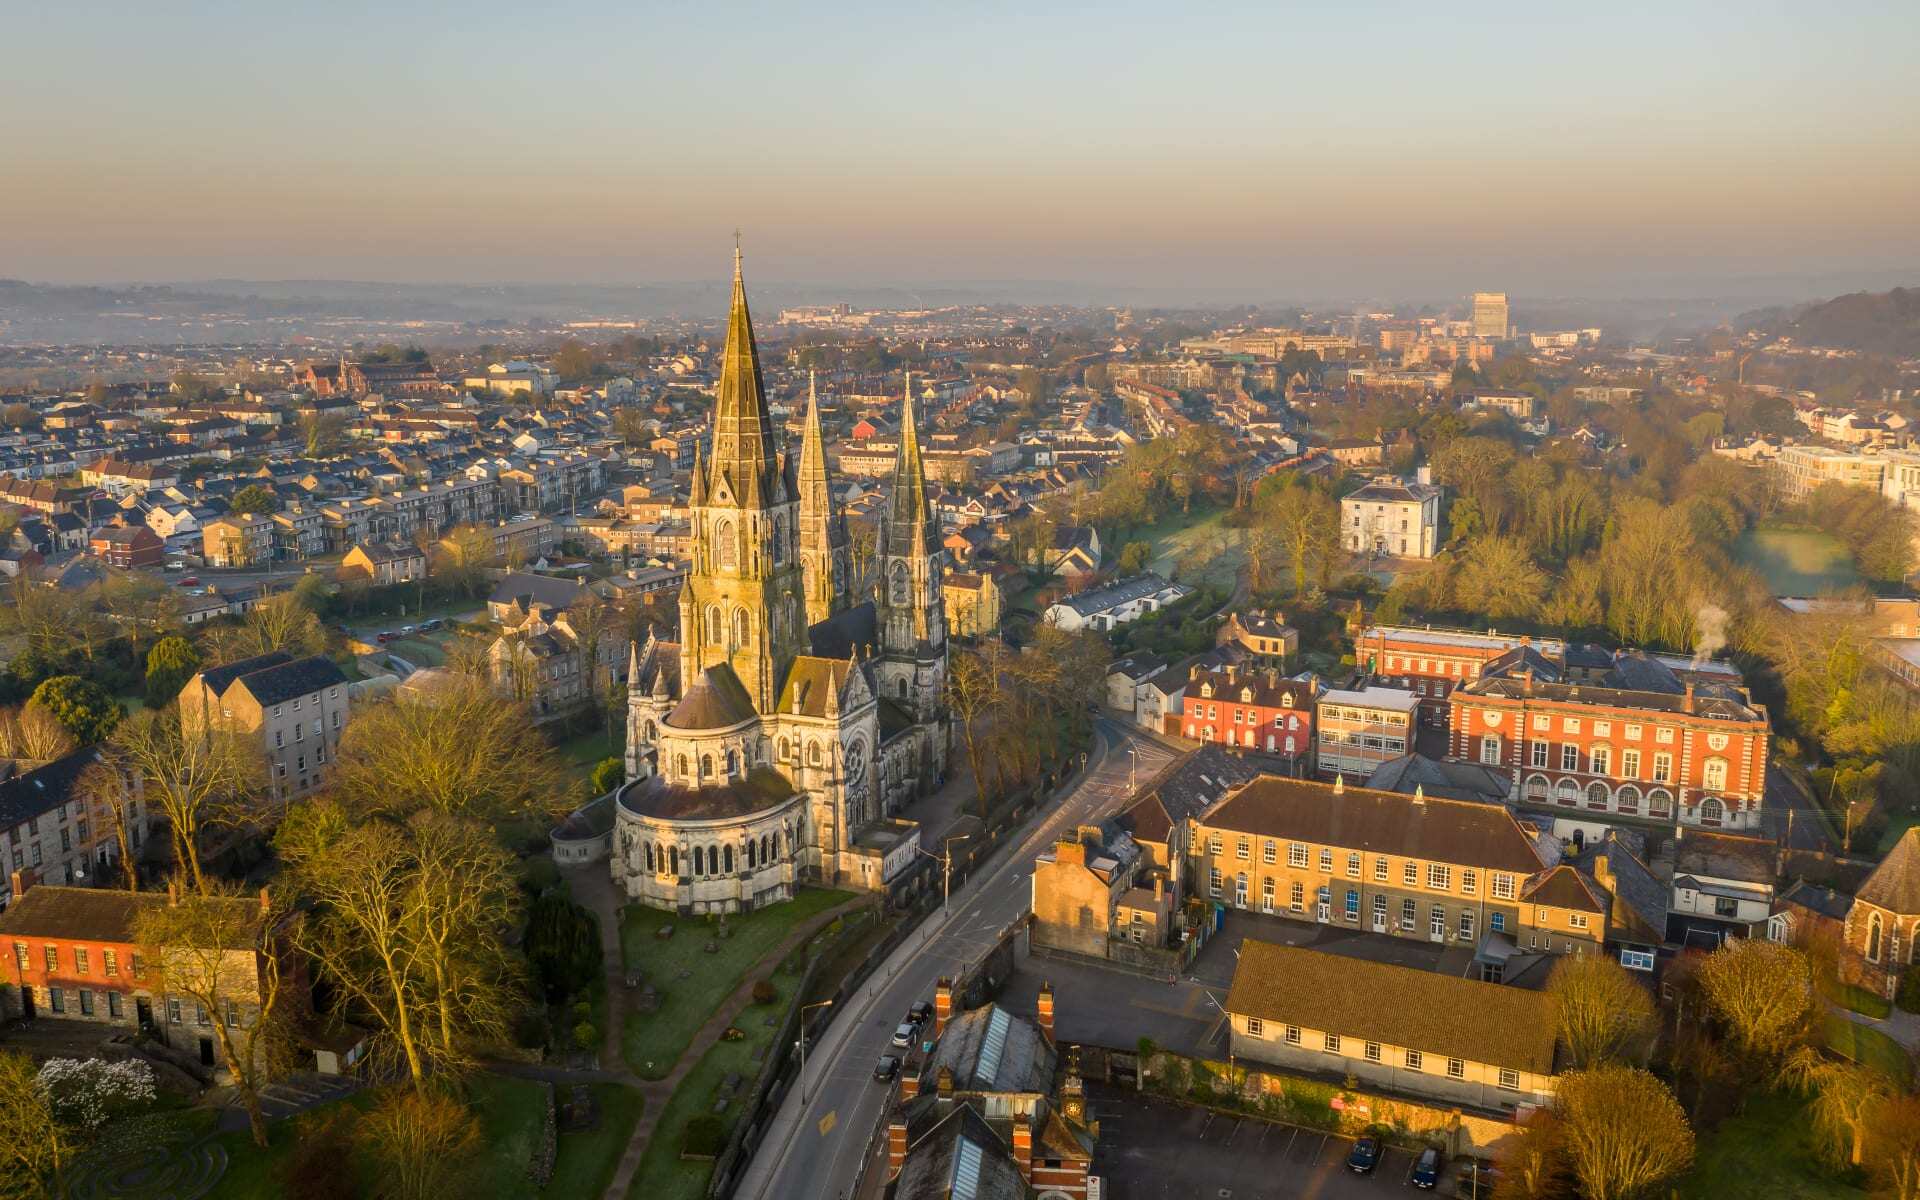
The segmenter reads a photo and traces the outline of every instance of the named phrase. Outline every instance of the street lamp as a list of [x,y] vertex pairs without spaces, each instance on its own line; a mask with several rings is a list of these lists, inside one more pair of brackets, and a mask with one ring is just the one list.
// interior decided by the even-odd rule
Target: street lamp
[[834,1002],[831,998],[814,1004],[801,1006],[799,1022],[799,1042],[801,1101],[803,1106],[808,1100],[806,1073],[806,1034],[807,1028],[806,1015],[809,1010],[831,1006]]
[[951,863],[951,846],[953,842],[968,839],[971,835],[962,834],[950,837],[944,840],[942,854],[936,855],[915,844],[916,852],[942,864],[943,882],[943,891],[942,912],[947,912],[950,889]]

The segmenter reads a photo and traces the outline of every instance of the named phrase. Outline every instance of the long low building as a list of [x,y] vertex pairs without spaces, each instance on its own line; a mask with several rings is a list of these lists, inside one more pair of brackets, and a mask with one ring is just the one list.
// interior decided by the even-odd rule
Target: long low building
[[1553,999],[1547,993],[1254,940],[1243,942],[1226,1004],[1235,1058],[1321,1075],[1352,1076],[1365,1086],[1488,1110],[1512,1110],[1523,1104],[1544,1104],[1552,1097],[1559,1060]]

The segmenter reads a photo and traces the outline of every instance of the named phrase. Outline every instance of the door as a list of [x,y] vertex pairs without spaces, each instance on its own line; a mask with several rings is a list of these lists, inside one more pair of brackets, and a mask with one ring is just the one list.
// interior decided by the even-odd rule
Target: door
[[1388,903],[1385,895],[1377,893],[1373,896],[1372,905],[1372,931],[1376,933],[1387,933],[1387,915]]
[[214,1066],[214,1043],[210,1037],[200,1037],[198,1041],[199,1047],[199,1059],[202,1066]]
[[153,1028],[153,1015],[151,1002],[148,997],[143,996],[136,999],[136,1014],[138,1028],[143,1032],[151,1032]]
[[1317,920],[1321,923],[1327,923],[1330,919],[1330,895],[1328,889],[1323,887],[1318,890],[1317,901]]
[[23,986],[20,990],[24,1020],[31,1021],[35,1018],[35,994],[33,988],[29,986]]
[[1430,919],[1430,940],[1436,942],[1444,942],[1446,934],[1446,914],[1444,908],[1435,905],[1431,910]]

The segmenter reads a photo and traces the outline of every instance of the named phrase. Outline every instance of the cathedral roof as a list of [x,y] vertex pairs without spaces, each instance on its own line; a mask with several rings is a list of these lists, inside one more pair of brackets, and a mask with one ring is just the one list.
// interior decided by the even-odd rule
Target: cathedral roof
[[747,690],[729,665],[721,662],[701,671],[679,702],[665,718],[665,723],[674,729],[703,730],[727,728],[753,719],[757,714]]
[[732,485],[734,502],[749,506],[764,505],[785,490],[776,478],[779,468],[744,286],[739,253],[736,248],[733,289],[714,412],[711,469],[716,480],[723,477]]
[[789,799],[796,793],[792,784],[776,771],[767,767],[757,767],[743,777],[715,786],[692,788],[667,784],[662,777],[656,776],[634,781],[619,791],[619,804],[639,816],[673,820],[712,820],[739,817],[762,811]]
[[829,618],[810,627],[808,635],[812,653],[818,657],[844,660],[850,658],[856,648],[871,653],[878,645],[878,624],[875,605],[869,601],[840,611]]
[[816,717],[828,715],[830,696],[835,706],[845,701],[847,681],[855,666],[851,661],[803,655],[796,657],[789,671],[776,706],[776,711],[789,714]]

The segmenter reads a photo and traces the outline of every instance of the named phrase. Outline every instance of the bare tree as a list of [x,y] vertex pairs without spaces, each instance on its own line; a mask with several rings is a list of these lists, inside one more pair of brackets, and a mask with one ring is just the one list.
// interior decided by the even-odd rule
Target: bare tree
[[1920,1200],[1920,1095],[1910,1093],[1883,1100],[1875,1109],[1869,1124],[1865,1159],[1869,1175],[1876,1187],[1875,1195],[1886,1200]]
[[74,1130],[56,1117],[46,1090],[40,1086],[34,1061],[24,1053],[0,1052],[0,1200],[33,1200],[65,1194],[61,1181],[64,1170],[80,1150]]
[[137,892],[139,885],[138,856],[140,847],[134,836],[140,803],[140,779],[124,769],[121,762],[108,756],[113,749],[110,743],[104,752],[84,769],[76,780],[74,793],[77,800],[99,820],[104,820],[112,829],[118,850],[118,861],[128,890]]
[[1813,1005],[1812,971],[1805,955],[1791,946],[1760,939],[1732,939],[1702,961],[1698,971],[1699,986],[1715,1016],[1724,1024],[1734,1043],[1751,1065],[1766,1065],[1782,1061],[1804,1034]]
[[1548,979],[1547,991],[1553,997],[1560,1038],[1569,1050],[1575,1068],[1585,1068],[1628,1057],[1643,1042],[1654,1026],[1654,1008],[1651,997],[1614,959],[1601,955],[1574,955],[1559,960]]
[[525,816],[553,816],[569,803],[560,768],[549,745],[519,706],[503,702],[481,681],[454,676],[427,692],[402,691],[391,700],[372,703],[357,713],[343,734],[332,773],[334,794],[356,811],[406,815],[424,808],[494,822]]
[[1870,1125],[1877,1106],[1896,1091],[1894,1081],[1872,1066],[1830,1059],[1809,1045],[1793,1050],[1783,1065],[1782,1078],[1811,1094],[1810,1115],[1828,1161],[1837,1168],[1859,1167],[1864,1161]]
[[388,1093],[358,1124],[371,1156],[380,1165],[386,1192],[396,1200],[423,1200],[462,1193],[461,1176],[470,1169],[482,1143],[481,1122],[449,1093],[412,1091]]
[[264,888],[258,896],[231,894],[217,887],[207,894],[180,898],[171,904],[147,906],[135,919],[134,934],[157,969],[160,984],[168,993],[191,999],[209,1015],[224,1064],[245,1105],[254,1144],[265,1149],[269,1136],[260,1101],[261,1090],[286,1066],[289,1055],[287,1002],[289,994],[280,963],[288,916]]
[[505,1041],[511,1029],[513,989],[502,985],[516,976],[512,958],[494,931],[512,926],[515,916],[516,881],[509,856],[480,825],[425,808],[408,819],[417,880],[408,911],[409,930],[431,984],[439,1050],[443,1061],[461,1061],[470,1042]]
[[46,762],[70,754],[76,747],[73,737],[59,721],[42,706],[30,704],[17,708],[0,710],[0,757],[36,762]]
[[1006,657],[1004,644],[991,639],[976,649],[955,648],[949,658],[946,695],[948,706],[958,720],[975,788],[977,806],[983,817],[987,809],[987,783],[982,755],[988,743],[988,731],[993,715],[1003,696],[1001,681]]
[[1656,1188],[1685,1171],[1693,1159],[1694,1137],[1676,1100],[1656,1076],[1637,1068],[1612,1065],[1560,1075],[1553,1108],[1561,1124],[1563,1150],[1585,1200],[1628,1200],[1653,1194]]
[[106,761],[118,772],[141,781],[144,800],[168,821],[176,866],[187,874],[196,893],[208,894],[200,857],[202,837],[214,828],[244,824],[256,816],[256,802],[267,786],[266,767],[258,747],[244,734],[216,727],[183,735],[177,708],[143,711],[120,724],[102,750]]
[[217,658],[224,663],[282,650],[296,657],[320,653],[326,645],[325,631],[317,616],[292,593],[283,593],[261,601],[237,625],[217,627],[212,636]]
[[455,528],[439,541],[431,558],[433,573],[442,584],[464,596],[476,596],[485,578],[486,569],[498,561],[492,537],[488,532],[473,525],[462,525]]

